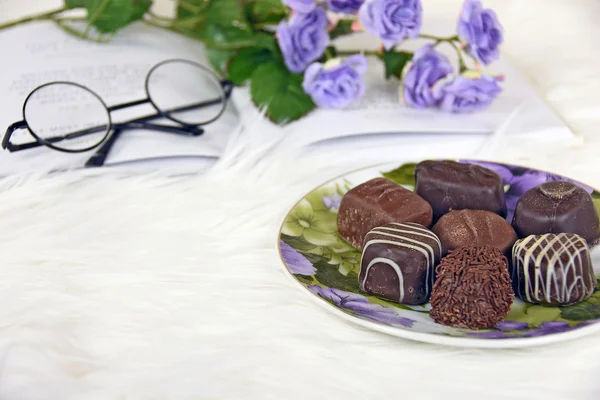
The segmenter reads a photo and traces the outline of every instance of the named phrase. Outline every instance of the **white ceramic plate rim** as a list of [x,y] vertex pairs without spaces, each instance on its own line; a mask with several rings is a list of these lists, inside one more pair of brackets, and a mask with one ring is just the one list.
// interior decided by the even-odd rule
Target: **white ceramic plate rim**
[[[467,348],[482,348],[499,349],[532,347],[548,345],[580,338],[600,331],[600,322],[563,333],[556,333],[544,336],[524,338],[520,337],[514,338],[493,339],[457,337],[430,333],[415,332],[373,322],[356,317],[341,310],[307,289],[289,270],[283,261],[280,244],[281,227],[277,235],[277,247],[281,262],[280,264],[287,276],[301,288],[303,292],[319,305],[331,313],[343,319],[359,326],[400,338],[426,343]],[[328,180],[312,189],[308,194],[327,184],[349,175],[366,170],[372,169],[395,164],[389,163],[383,163],[368,167],[360,168]],[[289,210],[283,219],[282,225],[289,215]],[[487,161],[494,163],[503,163],[495,161]]]

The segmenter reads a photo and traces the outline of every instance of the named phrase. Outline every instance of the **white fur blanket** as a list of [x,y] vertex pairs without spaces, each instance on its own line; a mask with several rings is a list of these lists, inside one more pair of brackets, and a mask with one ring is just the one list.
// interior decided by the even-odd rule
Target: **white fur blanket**
[[[292,204],[315,185],[336,174],[356,167],[356,163],[316,155],[299,157],[272,150],[253,130],[244,133],[212,172],[201,176],[173,178],[158,175],[128,176],[117,171],[108,175],[101,171],[33,177],[13,177],[0,182],[0,294],[4,300],[0,312],[0,399],[99,399],[409,399],[598,399],[600,395],[600,335],[552,346],[511,351],[467,350],[422,344],[367,331],[336,318],[309,301],[284,274],[276,248],[279,225]],[[514,144],[502,147],[493,157],[554,170],[600,187],[600,168],[596,154],[600,147],[594,128],[600,123],[599,70],[600,5],[596,1],[532,0],[488,0],[504,21],[508,38],[505,50],[537,83],[540,90],[583,139],[566,145]],[[425,5],[456,11],[460,1],[425,1]]]

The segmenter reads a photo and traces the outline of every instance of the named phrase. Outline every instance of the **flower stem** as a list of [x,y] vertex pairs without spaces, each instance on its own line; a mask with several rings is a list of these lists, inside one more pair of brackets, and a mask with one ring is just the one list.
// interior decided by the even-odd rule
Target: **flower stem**
[[341,56],[349,56],[359,54],[363,54],[369,56],[377,56],[380,54],[376,51],[368,50],[339,50],[338,49],[337,54]]
[[69,26],[61,19],[54,19],[54,21],[58,27],[62,29],[65,32],[69,34],[84,40],[88,40],[99,43],[108,43],[113,37],[115,33],[111,33],[106,36],[93,37],[89,35],[84,32],[81,32]]
[[461,73],[469,69],[466,65],[462,51],[454,42],[447,42],[456,50],[459,61],[459,68]]
[[456,35],[448,37],[440,37],[432,35],[424,34],[419,34],[418,37],[421,38],[435,40],[438,42],[449,42],[451,43],[455,41],[458,41],[459,39],[458,35]]
[[8,28],[24,23],[42,20],[46,20],[50,19],[54,16],[67,10],[64,6],[63,8],[56,10],[23,18],[8,22],[9,23],[0,24],[0,30]]

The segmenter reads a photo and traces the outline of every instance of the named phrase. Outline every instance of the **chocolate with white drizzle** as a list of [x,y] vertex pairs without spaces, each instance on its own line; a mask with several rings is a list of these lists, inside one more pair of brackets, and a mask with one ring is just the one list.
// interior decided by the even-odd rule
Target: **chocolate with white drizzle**
[[441,242],[435,234],[423,226],[415,223],[391,223],[372,229],[365,237],[359,276],[359,281],[361,289],[366,292],[385,299],[404,304],[424,304],[429,298],[435,276],[435,267],[441,258],[442,248]]
[[583,237],[572,233],[560,233],[556,234],[532,235],[516,242],[513,248],[512,280],[515,294],[524,301],[537,304],[557,306],[567,305],[583,301],[593,294],[597,282],[594,273],[587,243]]

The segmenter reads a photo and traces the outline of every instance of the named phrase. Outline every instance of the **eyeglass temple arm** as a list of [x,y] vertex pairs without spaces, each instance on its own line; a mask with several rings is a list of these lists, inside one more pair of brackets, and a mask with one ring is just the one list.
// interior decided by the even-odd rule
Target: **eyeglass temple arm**
[[42,146],[42,144],[36,141],[34,142],[19,144],[14,144],[10,142],[13,133],[19,129],[23,129],[28,127],[27,123],[23,120],[12,124],[8,127],[2,141],[2,148],[7,150],[11,152],[16,151],[28,149]]
[[121,129],[115,129],[113,133],[105,143],[86,161],[85,166],[86,168],[91,167],[101,167],[103,166],[108,155],[114,144],[121,133]]

